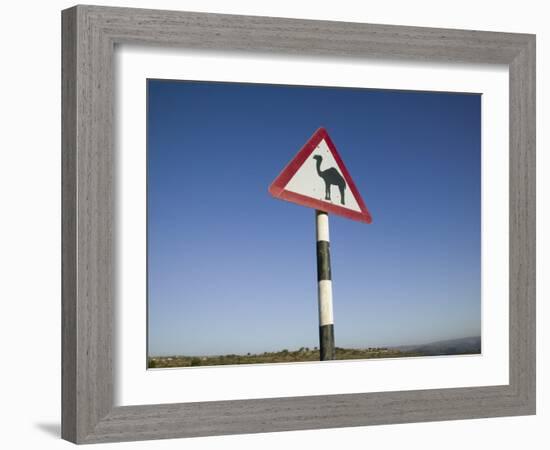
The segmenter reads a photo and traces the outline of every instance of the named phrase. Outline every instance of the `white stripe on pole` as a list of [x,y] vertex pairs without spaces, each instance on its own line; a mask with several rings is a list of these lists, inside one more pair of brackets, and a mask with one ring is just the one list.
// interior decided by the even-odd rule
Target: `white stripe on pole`
[[318,282],[319,317],[319,325],[322,326],[326,325],[330,325],[334,323],[333,317],[332,294],[332,284],[331,280],[322,280]]
[[325,241],[330,242],[329,235],[329,230],[328,213],[317,213],[316,216],[317,241]]

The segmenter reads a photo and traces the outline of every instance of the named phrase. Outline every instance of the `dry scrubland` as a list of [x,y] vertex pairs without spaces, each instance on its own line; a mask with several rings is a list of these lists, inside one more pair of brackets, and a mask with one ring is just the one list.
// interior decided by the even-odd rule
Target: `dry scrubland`
[[[259,354],[251,354],[241,355],[233,354],[213,356],[158,356],[148,358],[148,368],[159,368],[226,365],[236,364],[281,363],[315,361],[319,361],[319,351],[317,347],[311,348],[303,347],[297,350],[291,351],[286,349],[276,352],[267,352]],[[384,358],[420,356],[454,355],[475,355],[481,353],[481,337],[477,336],[467,337],[433,342],[426,344],[395,347],[382,347],[358,349],[351,349],[336,347],[336,360],[342,360]]]
[[[182,367],[239,364],[294,362],[319,361],[320,356],[317,348],[312,349],[304,347],[294,351],[284,350],[277,352],[267,352],[260,354],[254,354],[238,355],[234,354],[214,356],[172,356],[152,357],[148,359],[148,368],[159,368]],[[421,356],[421,353],[408,351],[401,351],[396,349],[380,348],[354,349],[346,349],[336,347],[336,359],[339,360],[379,358],[413,356]]]

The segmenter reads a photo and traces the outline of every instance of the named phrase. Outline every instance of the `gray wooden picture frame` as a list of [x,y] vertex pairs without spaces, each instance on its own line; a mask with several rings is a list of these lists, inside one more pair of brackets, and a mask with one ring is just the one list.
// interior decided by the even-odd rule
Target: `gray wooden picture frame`
[[[535,414],[535,35],[258,17],[88,6],[77,6],[62,12],[62,438],[77,443],[88,443],[280,431]],[[510,272],[509,284],[509,384],[495,386],[277,398],[114,407],[113,399],[114,223],[113,55],[116,44],[133,43],[200,49],[359,58],[379,58],[495,64],[506,64],[509,69]]]

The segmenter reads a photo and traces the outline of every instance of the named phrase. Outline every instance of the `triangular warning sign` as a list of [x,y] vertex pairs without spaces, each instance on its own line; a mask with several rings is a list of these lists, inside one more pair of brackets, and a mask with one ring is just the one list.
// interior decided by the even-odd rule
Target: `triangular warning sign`
[[355,220],[371,223],[372,219],[366,206],[340,156],[327,132],[324,128],[319,128],[273,182],[269,187],[269,191],[274,197],[323,211],[343,216]]

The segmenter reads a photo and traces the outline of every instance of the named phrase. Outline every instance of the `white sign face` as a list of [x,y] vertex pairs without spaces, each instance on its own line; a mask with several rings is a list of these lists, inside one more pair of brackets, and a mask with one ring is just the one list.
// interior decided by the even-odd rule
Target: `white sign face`
[[325,140],[322,139],[311,154],[290,180],[286,186],[286,190],[296,193],[358,212],[362,211],[353,193],[349,188],[342,172],[332,154]]
[[355,220],[371,223],[372,218],[337,150],[327,132],[324,128],[319,128],[270,186],[269,191],[274,197],[319,210],[343,216]]

